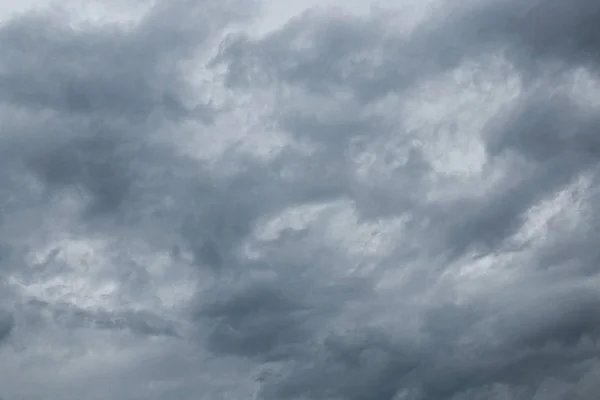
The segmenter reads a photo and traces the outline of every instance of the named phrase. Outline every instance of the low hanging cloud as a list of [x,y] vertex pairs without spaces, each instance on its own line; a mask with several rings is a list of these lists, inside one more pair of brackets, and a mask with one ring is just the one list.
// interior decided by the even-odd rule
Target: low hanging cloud
[[597,244],[600,136],[595,133],[600,113],[600,31],[596,28],[600,7],[593,0],[482,1],[370,2],[370,11],[332,0],[318,7],[307,0],[296,14],[273,23],[277,2],[190,0],[115,3],[105,0],[86,18],[76,0],[59,9],[45,6],[4,17],[0,25],[0,300],[0,397],[20,399],[171,399],[349,400],[592,399],[599,389],[600,294]]

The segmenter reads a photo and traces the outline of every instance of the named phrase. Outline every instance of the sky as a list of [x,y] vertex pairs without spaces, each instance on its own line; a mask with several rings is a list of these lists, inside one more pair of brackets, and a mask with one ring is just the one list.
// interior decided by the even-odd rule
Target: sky
[[242,400],[593,400],[600,391],[600,135],[600,2],[593,0],[67,0],[1,0],[0,7],[0,397],[4,400]]

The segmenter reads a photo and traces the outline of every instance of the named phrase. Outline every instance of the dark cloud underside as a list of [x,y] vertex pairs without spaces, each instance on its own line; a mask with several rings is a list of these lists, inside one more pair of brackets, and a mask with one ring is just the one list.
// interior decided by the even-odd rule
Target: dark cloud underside
[[154,3],[136,23],[73,23],[73,15],[46,8],[6,19],[0,26],[0,351],[0,396],[26,399],[100,398],[131,399],[397,400],[521,399],[542,400],[592,399],[598,391],[600,322],[598,222],[600,83],[600,2],[551,0],[436,1],[413,29],[402,23],[402,14],[392,8],[363,14],[324,8],[312,9],[261,35],[254,31],[273,4],[244,1],[180,0]]

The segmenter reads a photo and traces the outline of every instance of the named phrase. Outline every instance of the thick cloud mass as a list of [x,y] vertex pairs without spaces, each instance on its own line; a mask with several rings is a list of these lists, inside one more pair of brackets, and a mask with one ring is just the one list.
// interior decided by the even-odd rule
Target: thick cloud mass
[[290,19],[273,0],[95,1],[87,12],[74,0],[58,8],[39,5],[28,11],[3,15],[0,30],[0,396],[7,399],[49,399],[466,400],[490,399],[549,400],[596,399],[600,390],[600,131],[600,2],[589,0],[368,1],[370,12],[350,1],[315,8],[310,0],[296,2]]

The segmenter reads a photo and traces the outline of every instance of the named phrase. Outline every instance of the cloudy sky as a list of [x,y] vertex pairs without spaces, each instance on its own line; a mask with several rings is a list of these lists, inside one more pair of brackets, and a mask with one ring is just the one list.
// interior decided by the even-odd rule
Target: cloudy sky
[[0,9],[0,397],[6,400],[193,400],[596,400],[600,378],[600,179],[600,3],[596,0],[141,0],[1,0]]

